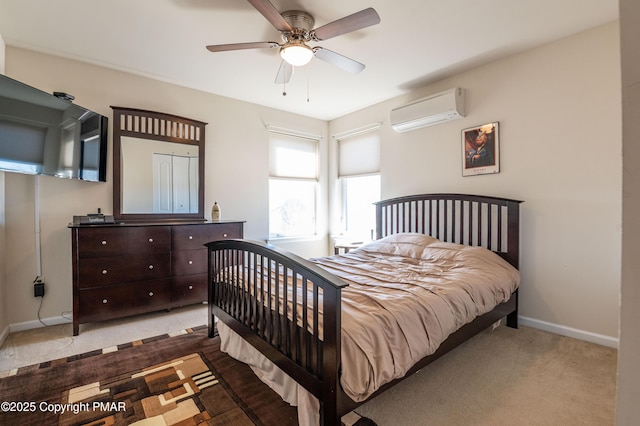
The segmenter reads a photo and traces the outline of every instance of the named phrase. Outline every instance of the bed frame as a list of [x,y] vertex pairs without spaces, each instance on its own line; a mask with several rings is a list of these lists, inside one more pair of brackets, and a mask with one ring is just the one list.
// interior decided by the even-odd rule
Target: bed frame
[[[214,337],[216,317],[245,339],[320,401],[322,425],[339,425],[341,417],[361,404],[353,401],[343,392],[339,384],[341,358],[341,290],[349,284],[305,259],[267,244],[245,240],[225,240],[208,243],[209,261],[209,336]],[[517,269],[519,261],[519,205],[521,201],[486,196],[455,194],[427,194],[396,198],[376,203],[376,238],[403,232],[416,232],[430,235],[444,241],[489,248],[500,255]],[[435,353],[421,360],[404,377],[409,376],[502,318],[506,317],[508,326],[517,328],[518,297],[517,290],[508,301],[499,305],[492,311],[477,318],[448,337]],[[269,265],[268,277],[256,273],[246,276],[241,273],[242,265]],[[293,291],[290,297],[276,282],[284,282],[285,288],[303,287],[302,296]],[[402,380],[398,379],[381,387],[370,399]],[[319,316],[316,308],[321,302],[323,315]],[[289,306],[301,306],[303,315]],[[321,320],[322,336],[318,331]]]

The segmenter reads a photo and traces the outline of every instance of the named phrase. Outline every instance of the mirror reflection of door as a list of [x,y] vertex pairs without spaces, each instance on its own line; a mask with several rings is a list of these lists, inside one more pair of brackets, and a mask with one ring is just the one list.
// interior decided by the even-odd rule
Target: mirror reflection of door
[[153,153],[153,213],[197,213],[198,209],[197,203],[198,189],[198,157],[193,157],[167,154]]
[[[122,212],[129,214],[159,214],[198,213],[199,187],[199,148],[193,145],[129,137],[122,137],[121,146]],[[176,165],[176,158],[183,158],[184,165]]]

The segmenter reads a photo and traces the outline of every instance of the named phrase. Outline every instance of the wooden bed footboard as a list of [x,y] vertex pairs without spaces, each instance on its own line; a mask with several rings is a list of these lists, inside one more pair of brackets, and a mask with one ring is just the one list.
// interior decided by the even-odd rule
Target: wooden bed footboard
[[324,415],[324,424],[335,424],[337,412],[341,342],[341,290],[347,283],[308,261],[270,245],[258,242],[243,240],[226,240],[207,243],[209,258],[209,306],[211,310],[209,318],[209,336],[213,337],[215,316],[222,321],[262,353],[318,399],[323,407],[330,407],[334,415]]
[[[312,263],[295,255],[267,244],[243,240],[227,240],[208,243],[209,257],[209,335],[213,336],[216,317],[241,336],[319,400],[321,407],[321,423],[327,425],[340,425],[340,417],[358,406],[341,389],[339,384],[341,347],[341,290],[349,284]],[[376,203],[377,238],[401,232],[420,232],[446,241],[489,248],[517,268],[519,261],[519,201],[494,197],[454,194],[429,194],[397,198]],[[448,338],[435,353],[419,362],[407,375],[423,367],[505,316],[508,326],[517,328],[518,291],[508,301],[463,327]],[[403,379],[398,379],[380,388],[373,397]]]

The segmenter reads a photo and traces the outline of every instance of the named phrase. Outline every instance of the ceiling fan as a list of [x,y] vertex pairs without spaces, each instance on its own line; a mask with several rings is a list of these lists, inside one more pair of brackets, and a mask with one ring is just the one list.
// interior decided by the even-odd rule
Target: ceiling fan
[[281,34],[284,42],[278,43],[273,41],[225,44],[206,46],[209,51],[216,52],[260,48],[280,48],[280,54],[283,60],[277,75],[275,82],[279,84],[288,82],[293,72],[293,67],[305,65],[314,57],[336,66],[342,69],[355,74],[363,70],[365,65],[352,59],[320,46],[311,47],[306,43],[322,41],[380,23],[380,17],[373,8],[368,8],[324,25],[320,27],[313,29],[315,22],[314,17],[305,11],[291,10],[280,13],[269,0],[248,0]]

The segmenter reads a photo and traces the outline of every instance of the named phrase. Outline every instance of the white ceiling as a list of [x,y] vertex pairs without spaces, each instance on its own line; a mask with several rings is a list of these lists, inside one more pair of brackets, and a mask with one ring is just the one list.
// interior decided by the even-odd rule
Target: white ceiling
[[328,120],[399,95],[451,74],[618,19],[618,0],[387,0],[270,0],[279,11],[295,9],[306,11],[314,16],[317,27],[369,7],[374,7],[382,19],[380,24],[318,43],[314,43],[366,64],[366,69],[355,76],[318,59],[297,70],[282,96],[283,86],[273,83],[281,60],[276,49],[264,49],[211,53],[204,46],[212,44],[265,41],[281,41],[279,34],[263,16],[245,0],[0,0],[0,33],[6,44],[101,65],[221,95],[321,119]]

